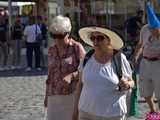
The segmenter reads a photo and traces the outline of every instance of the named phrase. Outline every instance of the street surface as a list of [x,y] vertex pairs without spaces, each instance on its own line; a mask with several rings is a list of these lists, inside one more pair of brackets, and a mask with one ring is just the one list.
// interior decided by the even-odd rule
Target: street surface
[[[38,71],[34,70],[30,72],[25,72],[24,68],[23,68],[19,70],[1,71],[0,72],[0,120],[44,120],[44,110],[43,103],[45,92],[45,81],[47,77],[47,68],[44,68],[43,71]],[[139,97],[138,100],[140,101],[138,104],[138,112],[139,114],[135,117],[131,117],[127,119],[129,120],[144,120],[145,115],[148,110],[148,107],[142,98]],[[26,66],[25,57],[24,55],[23,58],[22,66]],[[26,53],[22,51],[23,55]],[[47,51],[46,50],[45,55],[47,55]]]
[[[17,76],[11,77],[13,76],[8,77],[6,76],[2,76],[0,78],[0,120],[42,120],[44,116],[44,111],[43,102],[45,91],[45,81],[47,76],[45,75],[38,75],[38,73],[35,74],[37,75],[33,75],[33,72],[29,73],[30,74],[26,73],[26,74],[23,73],[24,76]],[[138,105],[139,109],[139,114],[136,119],[136,117],[133,117],[128,120],[144,120],[145,113],[148,109],[148,108],[144,102],[140,102]],[[1,75],[3,75],[1,73],[3,72],[0,72]]]
[[45,83],[46,76],[19,76],[17,77],[1,77],[0,80],[0,120],[42,120],[42,119],[44,115],[43,103],[45,87],[44,81]]

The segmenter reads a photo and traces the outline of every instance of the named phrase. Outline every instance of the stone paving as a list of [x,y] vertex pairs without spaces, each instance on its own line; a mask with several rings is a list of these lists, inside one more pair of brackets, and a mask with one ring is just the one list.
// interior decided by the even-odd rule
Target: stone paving
[[[43,120],[44,115],[44,111],[43,102],[45,91],[45,81],[47,76],[45,75],[38,75],[38,73],[35,75],[31,74],[34,72],[26,73],[24,75],[24,70],[21,75],[17,76],[14,74],[16,76],[1,76],[0,79],[0,120]],[[147,108],[146,103],[140,103],[138,104],[139,110],[139,115],[136,117],[132,117],[128,119],[130,120],[144,120],[143,116],[144,118],[145,113],[148,109],[148,106]],[[0,74],[2,73],[1,71]]]
[[[23,69],[17,70],[7,71],[0,72],[0,120],[44,120],[44,110],[43,103],[45,91],[45,82],[47,75],[47,71],[46,67],[43,71],[39,72],[35,70],[34,70],[30,72],[25,72],[23,67]],[[137,117],[131,117],[127,120],[144,120],[144,117],[147,111],[148,111],[148,107],[142,98],[139,97],[138,99],[144,102],[139,102],[138,105],[138,113]],[[23,58],[23,64],[25,67],[25,57],[21,57]]]
[[42,120],[42,119],[44,115],[44,110],[43,103],[45,87],[45,82],[46,76],[20,76],[16,77],[1,77],[0,80],[0,120]]

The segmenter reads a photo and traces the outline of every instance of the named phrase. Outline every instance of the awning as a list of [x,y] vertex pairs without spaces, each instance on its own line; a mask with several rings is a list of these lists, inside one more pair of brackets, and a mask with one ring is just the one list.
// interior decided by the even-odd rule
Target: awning
[[[12,6],[20,6],[29,5],[33,5],[37,3],[33,2],[14,2],[16,1],[12,2]],[[5,7],[9,6],[8,5],[8,2],[2,1],[0,1],[0,6]]]
[[[12,2],[35,2],[39,0],[37,0],[12,0]],[[0,0],[1,1],[9,2],[8,1],[8,0]]]

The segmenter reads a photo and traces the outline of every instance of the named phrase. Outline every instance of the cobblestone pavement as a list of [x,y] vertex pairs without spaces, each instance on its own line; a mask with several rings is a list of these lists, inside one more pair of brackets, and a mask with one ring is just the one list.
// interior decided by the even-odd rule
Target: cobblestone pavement
[[44,110],[43,103],[45,87],[45,83],[46,75],[42,75],[44,76],[26,76],[8,77],[0,77],[0,120],[42,120],[42,119],[44,115]]
[[[43,120],[44,114],[44,110],[43,103],[45,88],[45,81],[47,76],[45,75],[40,75],[36,74],[36,75],[29,74],[25,74],[24,73],[18,76],[8,76],[10,77],[2,76],[0,78],[0,120]],[[146,103],[140,103],[138,104],[139,110],[139,115],[136,117],[132,117],[128,119],[130,120],[144,120],[144,118],[145,114],[148,109]]]

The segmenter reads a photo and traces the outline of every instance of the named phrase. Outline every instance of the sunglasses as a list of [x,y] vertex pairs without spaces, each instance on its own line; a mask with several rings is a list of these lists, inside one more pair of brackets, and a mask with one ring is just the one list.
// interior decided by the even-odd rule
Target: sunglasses
[[105,37],[101,35],[93,36],[93,34],[90,38],[90,40],[94,42],[95,40],[101,42],[106,39],[105,38]]
[[67,35],[65,34],[56,34],[50,33],[51,38],[58,39],[62,39]]

